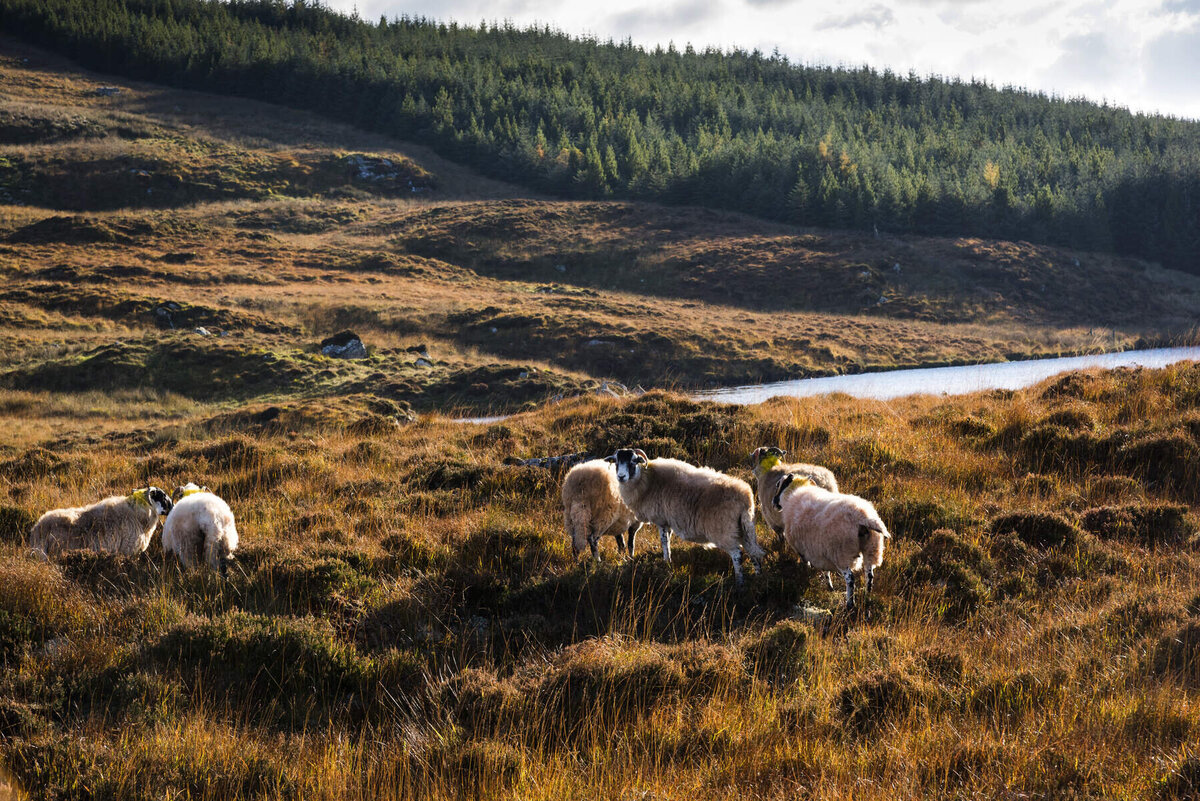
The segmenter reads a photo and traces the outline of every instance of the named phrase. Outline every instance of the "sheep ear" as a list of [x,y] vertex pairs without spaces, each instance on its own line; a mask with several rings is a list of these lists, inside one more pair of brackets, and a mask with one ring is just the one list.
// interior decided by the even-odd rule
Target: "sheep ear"
[[754,450],[750,456],[750,462],[752,466],[757,465],[761,460],[761,456],[763,449],[762,447],[759,447]]
[[780,481],[777,487],[777,490],[773,499],[773,505],[778,510],[782,509],[781,499],[783,494],[786,489],[792,482],[794,478],[793,474],[786,474]]
[[617,460],[615,454],[604,457],[604,461],[611,464],[615,464]]

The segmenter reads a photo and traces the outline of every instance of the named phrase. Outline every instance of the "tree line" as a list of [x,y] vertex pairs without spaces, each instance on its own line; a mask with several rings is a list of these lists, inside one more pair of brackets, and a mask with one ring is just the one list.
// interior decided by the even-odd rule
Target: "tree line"
[[1200,274],[1200,123],[962,80],[797,64],[777,54],[670,47],[648,50],[623,42],[571,37],[548,27],[449,23],[406,17],[368,21],[302,0],[0,0],[0,30],[71,56],[88,67],[166,84],[279,102],[432,146],[443,155],[490,175],[568,197],[645,199],[729,209],[804,225],[936,235],[966,235],[1019,239],[1134,255]]

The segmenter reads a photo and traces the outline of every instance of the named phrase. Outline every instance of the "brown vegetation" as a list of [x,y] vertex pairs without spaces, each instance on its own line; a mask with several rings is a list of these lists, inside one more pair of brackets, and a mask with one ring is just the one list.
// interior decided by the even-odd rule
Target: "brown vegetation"
[[[90,94],[100,80],[6,43],[0,53],[0,164],[49,165],[56,148],[85,164],[134,140],[200,175],[227,146],[246,151],[247,165],[320,162],[336,150],[410,160],[432,174],[434,190],[403,199],[340,180],[281,188],[289,197],[262,200],[260,176],[212,171],[215,195],[240,200],[72,215],[30,206],[0,205],[0,762],[41,798],[670,798],[1187,797],[1199,784],[1200,546],[1200,366],[1071,374],[1025,391],[870,403],[841,396],[722,407],[659,391],[634,399],[567,398],[608,378],[686,384],[1079,350],[1166,336],[1188,293],[1159,297],[1182,279],[1120,260],[1091,263],[1091,283],[1057,299],[1026,285],[1044,270],[1062,282],[1069,254],[1019,244],[869,240],[775,228],[736,217],[620,204],[466,203],[516,194],[407,147],[266,106],[127,84],[115,99]],[[631,445],[749,477],[745,457],[764,443],[833,469],[844,489],[872,500],[895,537],[870,599],[853,615],[760,524],[767,564],[736,590],[726,556],[681,544],[667,566],[645,534],[632,561],[575,559],[562,524],[558,476],[511,459]],[[142,558],[73,552],[43,563],[28,556],[24,536],[40,512],[152,483],[169,488],[190,480],[210,486],[235,509],[242,544],[229,578],[177,568],[155,542]],[[316,352],[321,337],[350,326],[367,340],[368,359],[342,362]],[[1118,291],[1143,310],[1089,334],[1091,310]],[[896,302],[865,308],[848,289],[862,262]],[[428,411],[528,409],[493,425],[458,425]],[[802,266],[838,290],[770,292]],[[174,330],[154,312],[165,300],[179,303]],[[435,364],[419,366],[409,349],[423,343]]]

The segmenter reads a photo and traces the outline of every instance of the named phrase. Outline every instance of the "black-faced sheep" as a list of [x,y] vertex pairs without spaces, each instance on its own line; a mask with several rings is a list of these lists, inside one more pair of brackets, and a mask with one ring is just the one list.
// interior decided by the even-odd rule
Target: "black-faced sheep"
[[173,510],[167,518],[163,530],[163,547],[165,552],[174,554],[187,569],[205,562],[214,570],[226,574],[238,544],[238,534],[233,513],[227,503],[204,487],[190,483],[176,489],[173,495],[177,499]]
[[873,586],[873,572],[882,562],[886,539],[891,537],[871,502],[857,496],[831,492],[814,484],[807,478],[788,474],[782,479],[772,503],[782,515],[785,541],[816,570],[837,570],[846,582],[846,603],[849,610],[854,607],[854,573],[860,569],[866,572],[868,594]]
[[755,539],[753,491],[746,482],[708,468],[702,468],[672,459],[649,459],[641,449],[620,449],[610,457],[615,463],[620,496],[638,519],[658,525],[664,559],[670,562],[670,540],[673,532],[686,541],[709,544],[725,551],[732,560],[735,577],[739,586],[743,581],[741,559],[744,551],[760,570],[764,553]]
[[127,496],[112,496],[87,506],[52,510],[45,513],[32,527],[29,538],[30,547],[46,556],[73,549],[84,549],[129,555],[136,555],[146,551],[160,517],[169,513],[174,505],[163,490],[152,486],[136,490]]
[[[565,523],[576,556],[589,546],[594,559],[599,559],[598,542],[602,536],[614,536],[618,551],[633,555],[636,533],[641,524],[622,500],[619,493],[615,470],[607,460],[594,459],[574,466],[566,475],[561,489]],[[626,533],[628,546],[626,551]]]

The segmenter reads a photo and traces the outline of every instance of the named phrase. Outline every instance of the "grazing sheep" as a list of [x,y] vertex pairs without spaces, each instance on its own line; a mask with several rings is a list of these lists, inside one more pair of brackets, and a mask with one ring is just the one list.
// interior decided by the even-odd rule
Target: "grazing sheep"
[[686,541],[705,543],[722,549],[730,556],[738,585],[743,583],[741,560],[743,552],[750,557],[760,572],[763,553],[756,540],[753,493],[748,483],[710,469],[698,467],[672,459],[649,460],[641,449],[619,449],[613,455],[621,498],[639,520],[654,523],[659,528],[664,560],[670,561],[670,539],[673,531]]
[[867,593],[872,590],[874,569],[882,563],[885,541],[891,537],[871,502],[857,496],[831,492],[815,484],[809,478],[788,474],[783,477],[772,503],[775,509],[781,512],[784,525],[784,538],[800,557],[817,570],[838,570],[846,582],[846,604],[848,609],[854,609],[854,571],[864,570],[867,578]]
[[169,513],[174,505],[163,490],[152,486],[137,490],[126,496],[112,496],[85,507],[66,508],[47,511],[32,527],[29,537],[30,547],[46,556],[73,549],[84,549],[129,555],[136,555],[146,551],[160,517]]
[[[566,475],[562,488],[562,497],[565,523],[577,557],[587,543],[594,559],[599,559],[598,542],[601,536],[614,536],[618,551],[633,555],[636,533],[641,524],[621,499],[614,469],[606,460],[594,459],[574,466]],[[628,550],[622,536],[628,534]]]
[[806,477],[813,483],[832,492],[838,492],[838,484],[832,472],[826,468],[815,465],[800,463],[787,464],[782,461],[782,457],[786,456],[786,452],[776,447],[759,447],[751,455],[750,459],[757,485],[757,495],[763,519],[776,534],[783,533],[783,523],[779,511],[775,509],[772,502],[778,489],[779,482],[785,475],[790,474]]
[[190,483],[176,489],[174,496],[178,499],[173,510],[165,522],[162,535],[164,551],[176,555],[185,568],[191,568],[205,561],[214,570],[226,574],[238,544],[238,535],[233,514],[227,503],[203,487]]

